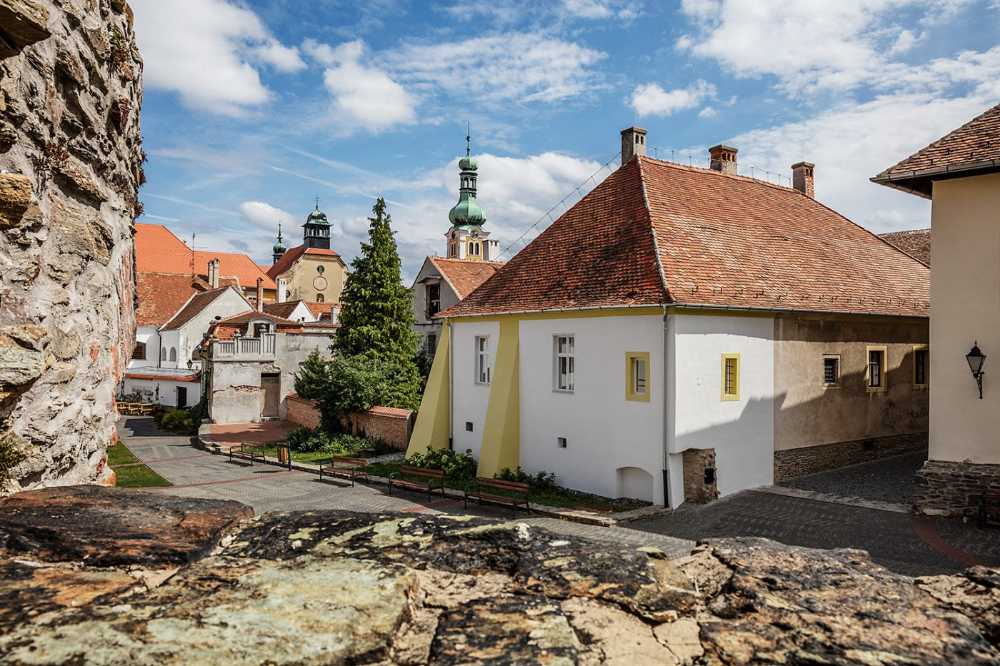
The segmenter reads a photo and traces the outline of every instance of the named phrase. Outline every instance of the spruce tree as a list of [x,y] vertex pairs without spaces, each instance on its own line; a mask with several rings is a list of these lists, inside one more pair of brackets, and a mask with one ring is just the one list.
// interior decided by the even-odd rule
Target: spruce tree
[[333,351],[342,357],[350,357],[363,354],[378,360],[388,362],[412,364],[417,345],[410,293],[401,281],[401,263],[384,198],[379,197],[374,206],[369,229],[369,242],[362,244],[361,253],[352,261],[352,271],[348,277],[341,298],[341,308],[338,319],[340,325],[333,343]]

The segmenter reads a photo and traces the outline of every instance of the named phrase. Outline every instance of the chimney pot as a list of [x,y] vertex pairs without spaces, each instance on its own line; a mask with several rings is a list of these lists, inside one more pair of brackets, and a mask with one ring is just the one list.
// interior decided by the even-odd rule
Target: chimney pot
[[211,288],[215,289],[219,288],[220,276],[219,277],[220,267],[220,259],[216,258],[210,260],[208,266],[208,281]]
[[646,155],[646,138],[647,132],[645,129],[634,126],[621,130],[621,161],[622,165],[626,164],[636,155]]
[[263,311],[263,278],[257,278],[256,285],[256,308],[259,313]]
[[710,169],[729,174],[737,174],[738,165],[737,160],[738,148],[720,144],[709,148],[710,158]]
[[812,198],[815,196],[814,189],[814,164],[802,161],[792,165],[792,174],[793,188]]

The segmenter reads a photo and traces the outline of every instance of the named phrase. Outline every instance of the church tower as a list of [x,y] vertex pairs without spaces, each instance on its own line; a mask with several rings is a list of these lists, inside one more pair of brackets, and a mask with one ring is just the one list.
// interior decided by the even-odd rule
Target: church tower
[[325,213],[321,212],[318,206],[318,200],[317,198],[315,210],[308,215],[306,222],[303,226],[304,231],[303,236],[303,242],[306,248],[330,249],[330,242],[331,226]]
[[273,263],[277,263],[286,251],[286,247],[283,243],[283,240],[281,228],[281,224],[279,222],[276,241],[272,248],[273,252]]
[[475,261],[495,261],[499,253],[499,242],[488,238],[490,234],[482,229],[486,221],[486,212],[477,201],[477,176],[478,166],[476,160],[471,157],[471,137],[467,132],[466,141],[466,156],[459,161],[460,179],[459,200],[449,213],[449,220],[452,225],[447,234],[447,258]]

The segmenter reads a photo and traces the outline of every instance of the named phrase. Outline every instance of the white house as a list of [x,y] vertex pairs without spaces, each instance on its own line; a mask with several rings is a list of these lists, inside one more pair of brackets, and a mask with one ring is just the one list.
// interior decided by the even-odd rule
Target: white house
[[562,486],[612,497],[630,497],[676,506],[685,501],[702,501],[786,478],[927,445],[927,322],[929,274],[926,266],[814,200],[813,164],[794,164],[792,188],[737,175],[736,148],[712,147],[710,169],[684,166],[645,157],[645,131],[633,127],[622,132],[623,165],[466,298],[438,315],[444,326],[407,454],[444,447],[473,451],[480,476],[490,477],[506,468],[554,472]]
[[[150,326],[150,319],[142,320],[138,332],[135,352],[123,379],[122,392],[127,395],[139,394],[144,400],[167,406],[185,407],[197,404],[201,399],[201,362],[194,357],[194,352],[213,321],[253,310],[252,305],[234,285],[203,291],[193,291],[186,301],[168,320],[158,327]],[[157,280],[152,280],[151,289],[156,289]],[[190,290],[191,277],[180,283],[187,283]],[[150,302],[155,303],[156,299],[151,297]]]

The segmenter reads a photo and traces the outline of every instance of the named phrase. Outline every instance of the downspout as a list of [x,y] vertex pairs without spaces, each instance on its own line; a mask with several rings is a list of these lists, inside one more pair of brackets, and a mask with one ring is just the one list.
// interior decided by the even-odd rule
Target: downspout
[[666,305],[663,305],[663,332],[664,336],[663,353],[663,435],[663,462],[662,466],[664,501],[664,507],[670,507],[670,489],[668,461],[669,457],[670,428],[671,426],[669,404],[670,394],[668,390],[669,386],[670,372],[669,373],[670,316]]

